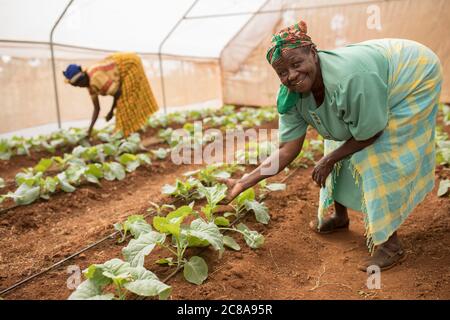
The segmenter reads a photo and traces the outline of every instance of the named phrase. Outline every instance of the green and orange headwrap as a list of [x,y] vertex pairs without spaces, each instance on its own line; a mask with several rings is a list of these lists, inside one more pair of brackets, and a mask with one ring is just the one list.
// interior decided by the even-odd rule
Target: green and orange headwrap
[[267,61],[271,64],[275,61],[281,57],[282,52],[291,49],[310,45],[315,46],[311,39],[307,34],[307,26],[304,21],[300,20],[299,22],[293,25],[288,27],[281,30],[276,34],[274,34],[271,41],[272,43],[271,47],[268,50],[266,56]]

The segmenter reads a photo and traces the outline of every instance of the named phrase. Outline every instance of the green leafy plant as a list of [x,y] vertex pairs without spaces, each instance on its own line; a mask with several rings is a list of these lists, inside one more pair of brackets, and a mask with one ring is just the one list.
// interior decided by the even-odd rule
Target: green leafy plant
[[192,171],[187,172],[182,175],[187,176],[192,176],[196,178],[203,184],[207,186],[211,186],[216,183],[217,183],[218,179],[227,179],[231,177],[231,174],[237,171],[242,171],[243,167],[237,164],[218,163],[209,165],[204,168]]
[[141,234],[146,233],[152,231],[151,225],[150,225],[145,221],[144,216],[140,215],[130,215],[124,223],[118,223],[114,224],[115,230],[119,231],[121,235],[121,239],[118,241],[119,243],[124,242],[129,231],[134,238],[138,238]]
[[450,180],[448,179],[444,179],[446,180],[441,180],[439,184],[438,193],[437,192],[438,197],[442,197],[448,194],[448,192],[450,188]]
[[189,202],[195,199],[199,199],[201,197],[197,191],[197,188],[201,185],[200,181],[190,176],[186,181],[182,181],[177,179],[175,185],[171,185],[167,184],[162,187],[162,193],[165,195],[169,195],[178,198],[182,199],[186,202]]
[[157,159],[164,160],[167,156],[169,152],[170,149],[160,148],[156,150],[151,150],[151,152]]
[[[159,232],[149,231],[140,234],[138,238],[131,240],[127,247],[123,248],[123,254],[126,260],[133,266],[143,266],[145,257],[150,254],[156,246],[163,248],[170,252],[174,256],[167,258],[158,260],[157,263],[161,264],[166,263],[171,265],[175,265],[178,269],[184,268],[183,273],[187,281],[197,284],[201,284],[207,277],[208,271],[207,265],[201,257],[192,257],[188,260],[185,256],[186,249],[191,246],[205,246],[210,245],[221,253],[224,249],[223,236],[217,226],[211,222],[209,223],[199,218],[194,220],[187,224],[182,224],[186,219],[194,213],[193,206],[183,206],[171,212],[166,217],[156,216],[153,219],[153,228]],[[166,235],[170,235],[172,239],[171,245],[165,243]]]
[[[202,212],[203,212],[205,216],[207,221],[214,221],[214,213],[218,207],[218,203],[225,198],[227,190],[227,186],[223,184],[217,184],[212,187],[206,187],[202,185],[198,185],[198,190],[202,197],[206,197],[207,201],[207,205],[202,208]],[[227,222],[219,220],[222,224]]]
[[[69,296],[69,300],[113,300],[111,299],[124,300],[127,296],[128,292],[147,297],[156,296],[163,300],[167,299],[171,293],[171,287],[161,282],[155,274],[141,266],[133,266],[128,262],[116,258],[101,264],[93,264],[83,271],[86,280],[80,284],[74,292]],[[109,288],[114,289],[114,293],[108,290]]]
[[255,215],[256,220],[261,223],[266,224],[269,222],[270,218],[267,207],[262,203],[258,202],[255,198],[255,192],[253,188],[249,188],[236,197],[236,198],[231,204],[235,211],[234,213],[230,213],[226,216],[232,215],[230,214],[235,215],[238,219],[245,215],[247,211],[253,211]]

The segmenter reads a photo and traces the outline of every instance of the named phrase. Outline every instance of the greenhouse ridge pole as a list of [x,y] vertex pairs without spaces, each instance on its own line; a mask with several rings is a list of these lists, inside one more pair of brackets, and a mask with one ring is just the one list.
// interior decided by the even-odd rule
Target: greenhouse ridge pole
[[50,34],[50,46],[51,56],[52,68],[53,78],[54,90],[56,106],[57,116],[58,128],[61,129],[61,119],[59,102],[58,91],[56,74],[56,70],[54,52],[54,47],[53,38],[54,32],[59,23],[71,5],[74,1],[75,0],[70,0],[69,2],[57,20],[53,26],[51,31]]
[[166,97],[165,91],[164,76],[162,58],[162,48],[165,43],[177,28],[182,21],[183,21],[193,8],[198,2],[200,0],[195,0],[192,4],[184,14],[177,22],[172,28],[159,45],[158,50],[158,55],[160,71],[161,89],[162,93],[163,103],[164,113],[167,114],[167,110]]

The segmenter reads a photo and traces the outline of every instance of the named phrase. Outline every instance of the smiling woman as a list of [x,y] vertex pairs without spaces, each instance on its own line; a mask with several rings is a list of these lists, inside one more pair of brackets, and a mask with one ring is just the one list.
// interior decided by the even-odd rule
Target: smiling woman
[[[349,228],[348,208],[363,212],[368,246],[373,256],[360,264],[359,269],[366,271],[369,266],[376,265],[383,270],[390,268],[407,258],[397,235],[397,230],[411,212],[433,188],[435,159],[434,133],[442,80],[442,72],[439,60],[431,50],[416,42],[399,39],[386,39],[367,41],[331,51],[318,50],[307,33],[306,22],[301,22],[284,29],[274,35],[266,57],[280,78],[281,83],[277,100],[279,116],[280,147],[276,152],[251,173],[239,180],[229,181],[230,192],[226,199],[232,199],[241,192],[268,176],[261,169],[269,166],[272,161],[279,161],[279,173],[298,155],[302,148],[308,125],[314,127],[325,139],[325,155],[317,164],[311,177],[321,188],[317,220],[311,222],[310,227],[316,232],[323,234]],[[325,218],[326,209],[334,203],[335,213]]]

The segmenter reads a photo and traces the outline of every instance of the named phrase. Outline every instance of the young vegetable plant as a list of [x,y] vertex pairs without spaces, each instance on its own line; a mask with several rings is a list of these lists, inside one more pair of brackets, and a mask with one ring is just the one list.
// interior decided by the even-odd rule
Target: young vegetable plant
[[118,223],[114,224],[114,229],[120,232],[122,238],[117,242],[122,243],[126,239],[128,232],[135,238],[139,238],[140,235],[152,231],[152,227],[145,220],[143,215],[130,215],[124,223]]
[[262,203],[258,202],[255,198],[255,192],[253,188],[249,188],[238,196],[236,198],[231,204],[235,211],[234,213],[228,213],[223,216],[227,217],[235,214],[236,218],[240,218],[245,215],[247,211],[253,211],[255,215],[257,221],[264,224],[268,224],[270,217],[268,212],[268,208]]
[[243,171],[243,167],[236,164],[216,163],[218,164],[212,164],[202,169],[187,172],[182,175],[187,176],[193,176],[197,178],[201,183],[207,186],[211,186],[217,183],[218,179],[227,179],[231,177],[231,174],[239,170]]
[[[133,266],[128,262],[116,258],[101,264],[93,264],[83,271],[86,280],[80,284],[74,292],[69,296],[69,300],[125,300],[128,292],[147,297],[157,296],[162,300],[167,299],[171,293],[171,287],[161,282],[155,274],[141,266]],[[110,289],[115,289],[113,294]]]
[[162,187],[162,193],[165,195],[169,195],[178,198],[183,199],[186,203],[196,199],[202,198],[201,197],[196,189],[201,185],[200,181],[190,176],[185,182],[177,179],[175,185],[171,185],[167,184]]
[[[191,206],[183,206],[171,212],[165,217],[157,216],[153,218],[153,228],[159,232],[151,231],[140,234],[138,238],[132,239],[122,252],[126,260],[132,266],[143,266],[145,257],[157,246],[165,249],[174,256],[156,261],[161,264],[165,263],[176,266],[177,270],[182,269],[185,279],[190,282],[196,284],[202,284],[208,275],[208,268],[206,263],[201,257],[195,256],[188,259],[184,256],[188,247],[200,247],[210,245],[221,253],[224,251],[224,241],[223,236],[217,226],[211,222],[207,222],[200,218],[193,220],[189,223],[183,223],[187,218],[195,215],[192,204]],[[165,244],[166,236],[171,236],[171,244]]]
[[167,156],[170,150],[171,149],[160,148],[156,150],[151,150],[151,152],[157,159],[164,160]]
[[[254,249],[260,248],[264,243],[264,236],[256,231],[250,230],[245,224],[241,223],[236,226],[232,228],[222,227],[218,229],[225,230],[237,232],[243,235],[245,241],[248,246]],[[234,250],[240,250],[239,245],[235,242],[233,238],[227,237],[224,244]]]
[[[219,202],[225,198],[227,189],[227,186],[223,184],[217,184],[212,187],[206,187],[202,185],[199,185],[198,190],[201,196],[206,198],[208,204],[202,208],[202,212],[203,212],[208,222],[214,221],[214,213],[217,209]],[[227,225],[230,223],[224,218],[217,220],[217,222],[222,225]]]

